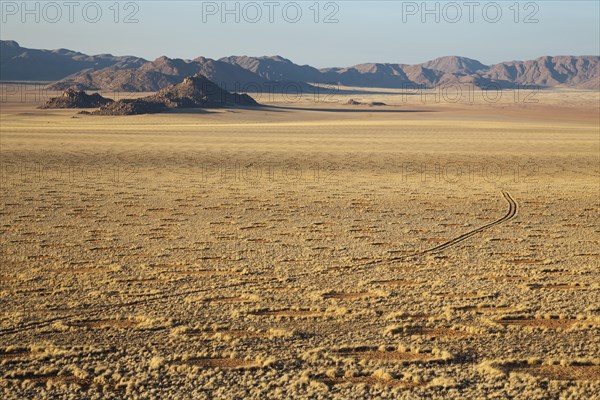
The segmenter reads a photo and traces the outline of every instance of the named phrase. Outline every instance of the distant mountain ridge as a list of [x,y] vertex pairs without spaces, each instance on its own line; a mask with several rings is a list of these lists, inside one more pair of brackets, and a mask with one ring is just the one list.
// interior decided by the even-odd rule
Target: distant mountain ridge
[[290,81],[317,82],[321,79],[321,72],[316,68],[306,65],[301,66],[296,64],[291,61],[280,56],[266,57],[231,56],[222,58],[219,61],[238,66],[252,72],[269,81]]
[[20,47],[17,42],[0,40],[0,80],[25,80],[46,81],[59,80],[69,75],[88,69],[96,70],[111,66],[119,68],[137,68],[147,61],[142,58],[131,56],[116,56],[105,54],[91,56],[65,49],[49,50],[39,50]]
[[489,86],[505,88],[512,88],[520,86],[559,87],[600,90],[600,56],[546,56],[533,60],[504,62],[493,65],[486,65],[476,60],[464,57],[446,56],[419,64],[367,63],[347,67],[318,69],[308,65],[299,65],[281,56],[268,57],[232,56],[217,60],[201,57],[192,60],[172,59],[164,56],[151,61],[131,56],[96,55],[90,56],[68,50],[39,50],[23,48],[13,41],[0,41],[0,80],[57,80],[50,88],[64,90],[68,88],[131,91],[156,91],[180,81],[187,76],[201,74],[225,89],[236,91],[264,90],[274,84],[293,84],[297,87],[311,89],[310,84],[335,84],[347,86],[392,88],[431,87],[452,83],[472,84],[481,87]]
[[181,82],[185,77],[200,74],[205,76],[212,81],[227,89],[235,89],[235,85],[242,86],[252,83],[264,83],[264,79],[259,79],[255,74],[236,65],[229,64],[202,57],[193,60],[171,59],[164,56],[152,61],[147,61],[140,66],[122,67],[119,64],[97,70],[87,69],[68,76],[52,85],[52,89],[62,90],[72,87],[82,90],[97,89],[142,92],[152,92],[157,91],[167,86]]

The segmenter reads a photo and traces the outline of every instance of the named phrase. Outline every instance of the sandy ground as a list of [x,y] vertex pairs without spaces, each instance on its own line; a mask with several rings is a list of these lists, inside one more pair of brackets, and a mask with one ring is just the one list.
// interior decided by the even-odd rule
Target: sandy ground
[[[534,93],[533,103],[505,91],[500,102],[485,102],[477,91],[473,101],[424,101],[422,96],[375,89],[367,93],[349,88],[325,99],[261,99],[269,106],[259,110],[217,110],[130,117],[96,117],[76,115],[74,110],[37,110],[40,99],[5,95],[1,104],[0,285],[0,396],[4,399],[38,398],[207,398],[455,398],[600,399],[600,320],[599,135],[598,92],[555,91]],[[342,105],[350,98],[388,103],[382,107]]]

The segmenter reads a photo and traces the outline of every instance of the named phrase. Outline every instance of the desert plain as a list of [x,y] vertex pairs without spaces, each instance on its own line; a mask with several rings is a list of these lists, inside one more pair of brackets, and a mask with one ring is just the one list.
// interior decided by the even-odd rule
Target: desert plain
[[[221,109],[120,117],[77,115],[75,110],[37,110],[42,99],[14,94],[2,98],[0,117],[0,398],[7,399],[39,398],[268,399],[359,399],[363,398],[434,399],[600,399],[600,359],[599,92],[556,89],[531,93],[504,91],[498,100],[475,90],[472,98],[456,102],[431,92],[406,94],[396,90],[346,88],[323,99],[310,95],[261,99],[261,109]],[[352,98],[363,103],[384,102],[385,106],[346,104]]]

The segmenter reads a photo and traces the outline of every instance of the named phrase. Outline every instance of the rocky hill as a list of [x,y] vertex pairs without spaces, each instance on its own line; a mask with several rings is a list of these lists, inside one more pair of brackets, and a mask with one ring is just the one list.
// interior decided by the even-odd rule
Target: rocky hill
[[223,89],[202,75],[195,75],[184,79],[181,83],[169,86],[150,96],[137,99],[126,99],[104,105],[92,115],[131,115],[157,113],[169,110],[187,108],[209,108],[235,106],[255,106],[259,105],[253,98],[245,94],[231,93]]
[[51,98],[39,108],[44,109],[51,109],[74,108],[97,108],[113,102],[112,99],[105,98],[99,94],[96,93],[89,95],[84,92],[73,89],[68,89],[59,97]]

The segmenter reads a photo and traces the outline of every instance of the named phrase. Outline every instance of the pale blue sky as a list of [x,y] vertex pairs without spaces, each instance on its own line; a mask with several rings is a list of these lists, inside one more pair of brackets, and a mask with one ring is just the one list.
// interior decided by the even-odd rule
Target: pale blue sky
[[[447,6],[448,2],[438,2],[440,23],[434,22],[435,14],[426,15],[427,20],[422,23],[420,9],[413,15],[408,15],[412,5],[420,7],[422,2],[384,1],[337,1],[336,23],[323,23],[324,16],[335,9],[331,6],[324,11],[327,1],[320,1],[319,23],[314,23],[313,1],[298,1],[303,15],[296,24],[284,20],[283,7],[287,6],[289,20],[295,17],[294,6],[287,1],[279,1],[275,11],[273,24],[268,21],[269,8],[261,1],[257,1],[263,14],[259,23],[244,21],[243,6],[248,2],[239,2],[240,24],[234,21],[235,15],[228,15],[225,24],[221,20],[221,2],[181,1],[137,1],[136,23],[123,23],[124,16],[135,8],[124,9],[126,2],[120,2],[119,23],[114,23],[114,1],[97,1],[103,14],[97,23],[85,21],[82,7],[87,6],[89,20],[95,19],[94,7],[87,1],[80,1],[73,14],[74,22],[69,22],[68,9],[62,5],[60,19],[52,7],[43,9],[45,2],[40,2],[36,12],[34,1],[26,6],[35,12],[22,16],[21,1],[2,1],[2,21],[0,35],[4,40],[15,40],[25,47],[54,49],[66,48],[90,54],[109,53],[120,55],[135,55],[150,59],[165,55],[175,58],[194,58],[198,56],[217,58],[229,55],[281,55],[300,64],[308,64],[318,67],[347,66],[365,62],[419,63],[443,55],[460,55],[477,59],[487,64],[518,59],[530,59],[545,55],[598,55],[600,51],[600,2],[595,1],[553,1],[519,2],[519,22],[515,23],[514,1],[497,1],[503,14],[497,23],[486,22],[495,18],[495,5],[482,0],[473,12],[474,22],[469,21],[469,8],[461,1],[457,1],[463,16],[455,24],[448,21],[457,18],[456,8]],[[524,23],[525,16],[534,12],[538,23]],[[212,5],[218,8],[215,15],[206,15],[203,22],[203,9],[209,11]],[[251,19],[255,17],[255,8],[247,7],[245,16]],[[426,6],[433,9],[436,3],[430,1]],[[40,17],[39,24],[35,20],[37,11]],[[234,7],[234,2],[229,2],[228,7]],[[488,7],[484,17],[483,6]],[[407,12],[403,22],[403,9]]]

